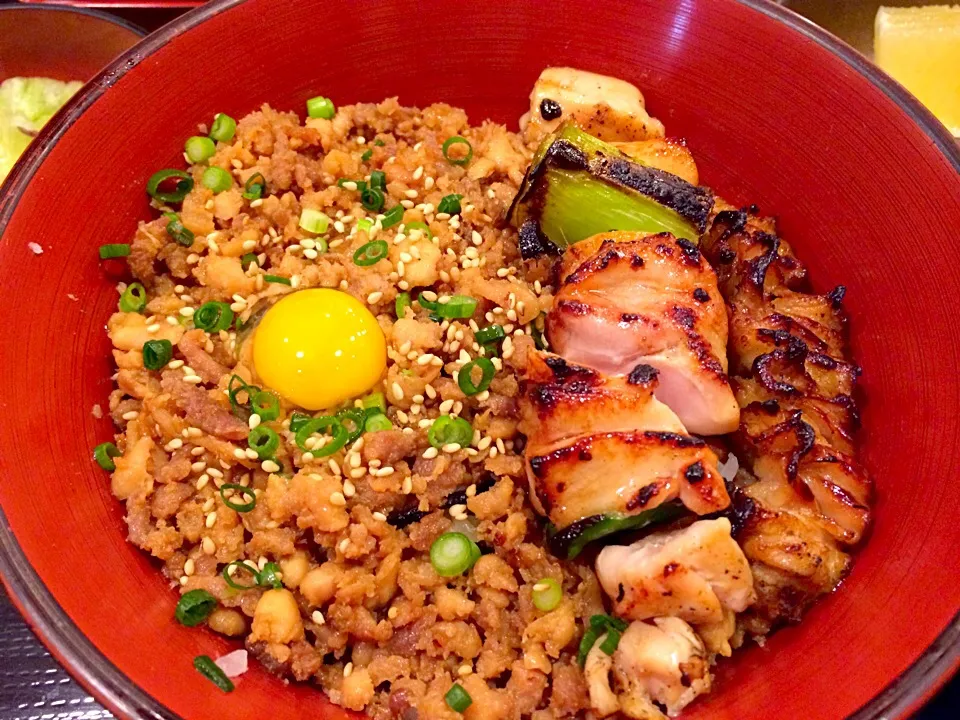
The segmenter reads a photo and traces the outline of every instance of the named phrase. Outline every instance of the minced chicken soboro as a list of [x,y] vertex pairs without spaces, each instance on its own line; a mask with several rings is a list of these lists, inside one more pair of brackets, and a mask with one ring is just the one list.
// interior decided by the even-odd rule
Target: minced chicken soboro
[[[108,329],[118,370],[109,410],[120,431],[112,492],[125,503],[130,540],[163,563],[163,572],[182,593],[205,589],[218,602],[205,625],[238,640],[272,672],[299,681],[315,681],[337,704],[381,718],[457,718],[444,696],[456,682],[471,696],[467,718],[569,718],[585,711],[590,699],[575,655],[585,620],[605,610],[591,567],[552,556],[526,496],[522,438],[517,434],[519,375],[538,335],[537,320],[552,304],[548,261],[521,261],[515,231],[501,222],[534,150],[493,122],[471,127],[464,111],[440,103],[418,111],[394,100],[338,108],[332,119],[308,118],[264,108],[240,120],[230,141],[218,143],[211,159],[188,169],[196,183],[179,207],[169,207],[195,236],[189,248],[174,240],[168,214],[140,226],[131,242],[129,269],[146,290],[146,308],[112,315]],[[228,394],[232,375],[256,386],[248,351],[250,332],[197,330],[191,314],[206,301],[228,302],[242,324],[288,293],[311,287],[338,288],[367,304],[387,337],[387,371],[380,385],[392,429],[369,432],[330,456],[312,458],[297,446],[289,424],[295,408],[282,400],[278,419],[264,422],[281,439],[273,462],[248,451],[246,423],[232,414]],[[455,379],[460,367],[484,352],[474,333],[492,324],[505,330],[489,390],[467,398]],[[449,578],[439,576],[429,558],[433,541],[449,530],[474,538],[485,553],[467,573]],[[466,296],[480,301],[472,319],[438,321],[416,302],[397,320],[395,308],[398,293]],[[222,571],[234,561],[279,566],[280,583],[242,590],[228,586]],[[459,415],[475,429],[470,447],[433,448],[427,436],[430,426],[441,415]],[[381,215],[365,210],[355,182],[378,170],[386,175]],[[157,338],[172,341],[173,357],[159,372],[144,368],[142,345]],[[562,585],[561,602],[548,612],[534,606],[534,586],[551,577]],[[390,254],[369,267],[354,263],[354,252],[373,239],[386,240]],[[298,226],[303,208],[321,210],[333,221],[321,239]],[[464,166],[448,161],[442,145],[456,135],[470,141],[473,156]],[[233,187],[215,194],[200,181],[207,165],[230,173]],[[244,185],[259,172],[266,182],[261,198],[244,198]],[[403,223],[382,229],[383,212],[400,203]],[[450,194],[462,195],[458,214],[439,212],[439,202]],[[252,574],[233,566],[234,584],[252,584]],[[225,484],[253,488],[254,509],[238,512],[252,497]],[[465,143],[446,152],[459,161]],[[408,226],[425,222],[430,232]]]

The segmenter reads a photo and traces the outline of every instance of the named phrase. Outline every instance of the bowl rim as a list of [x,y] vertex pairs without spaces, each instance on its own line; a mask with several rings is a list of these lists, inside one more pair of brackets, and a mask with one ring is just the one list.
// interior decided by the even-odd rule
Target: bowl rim
[[67,4],[51,5],[27,2],[8,5],[0,5],[0,12],[29,11],[63,12],[63,13],[85,15],[127,29],[142,39],[148,34],[144,28],[122,17],[89,6]]
[[[131,681],[88,640],[54,598],[28,560],[0,507],[0,577],[15,605],[50,652],[84,688],[118,717],[157,720],[177,720],[177,716]],[[27,185],[49,153],[71,124],[124,74],[165,45],[176,36],[237,5],[245,0],[213,0],[180,16],[149,35],[114,60],[80,90],[43,129],[12,170],[0,194],[0,234],[1,238]],[[839,58],[906,112],[960,175],[960,144],[920,101],[861,54],[835,36],[791,10],[769,0],[733,0],[787,26]],[[879,720],[883,718],[904,718],[930,699],[960,667],[960,610],[920,657],[854,714],[849,720]],[[29,8],[83,13],[110,20],[142,34],[143,30],[126,21],[89,8],[45,6],[29,4]],[[0,11],[18,9],[1,6]]]

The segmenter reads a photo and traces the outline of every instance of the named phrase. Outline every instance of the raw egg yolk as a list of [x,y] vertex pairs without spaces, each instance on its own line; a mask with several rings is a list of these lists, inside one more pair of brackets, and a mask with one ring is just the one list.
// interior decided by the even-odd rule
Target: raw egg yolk
[[289,401],[309,410],[330,408],[366,392],[382,377],[386,364],[386,345],[384,335],[374,315],[360,302],[349,294],[333,289],[305,289],[285,296],[265,313],[256,330],[253,342],[253,360],[256,371],[266,386],[276,391]]

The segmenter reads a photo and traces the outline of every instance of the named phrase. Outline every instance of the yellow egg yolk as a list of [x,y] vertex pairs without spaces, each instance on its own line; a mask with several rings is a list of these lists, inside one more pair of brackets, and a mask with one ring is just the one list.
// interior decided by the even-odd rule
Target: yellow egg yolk
[[289,401],[309,410],[332,408],[345,401],[367,392],[383,375],[386,363],[386,345],[383,333],[374,315],[359,301],[346,293],[330,289],[305,289],[284,297],[265,313],[256,330],[253,341],[253,360],[256,371],[265,386],[277,392]]

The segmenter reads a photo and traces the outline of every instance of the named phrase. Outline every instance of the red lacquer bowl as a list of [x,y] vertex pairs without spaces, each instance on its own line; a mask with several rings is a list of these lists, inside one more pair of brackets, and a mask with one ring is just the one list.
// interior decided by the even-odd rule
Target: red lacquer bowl
[[[810,264],[817,288],[846,284],[856,352],[865,369],[864,455],[877,480],[876,529],[845,586],[810,613],[805,622],[722,664],[716,693],[692,708],[687,717],[731,720],[902,717],[918,706],[956,665],[960,656],[960,454],[960,348],[956,333],[960,287],[956,248],[960,223],[960,152],[941,126],[899,87],[831,37],[774,5],[726,0],[599,2],[402,2],[353,3],[346,0],[252,0],[207,4],[146,39],[87,87],[55,121],[15,174],[0,205],[0,323],[5,335],[0,351],[2,570],[16,601],[57,657],[112,710],[127,718],[341,718],[317,690],[287,686],[257,668],[244,676],[234,694],[222,695],[191,668],[194,655],[225,653],[232,645],[211,633],[179,627],[172,618],[176,596],[145,556],[126,543],[121,507],[110,497],[108,479],[90,460],[90,448],[111,435],[109,420],[93,418],[91,408],[106,401],[112,371],[104,325],[117,296],[95,257],[99,243],[127,241],[139,220],[149,217],[143,183],[156,168],[180,165],[183,138],[219,110],[238,117],[265,102],[302,111],[306,98],[323,93],[342,103],[396,95],[410,105],[442,100],[466,107],[472,118],[514,123],[542,66],[566,63],[638,83],[672,135],[687,137],[706,182],[736,203],[754,202],[782,218],[782,233]],[[41,243],[43,255],[30,253],[27,242]]]

